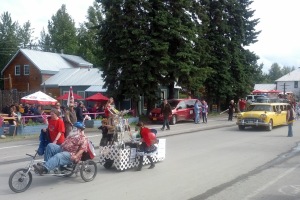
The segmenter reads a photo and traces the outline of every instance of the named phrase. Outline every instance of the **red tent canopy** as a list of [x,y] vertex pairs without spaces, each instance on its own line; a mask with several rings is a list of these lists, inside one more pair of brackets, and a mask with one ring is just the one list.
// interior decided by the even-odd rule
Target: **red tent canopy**
[[85,100],[90,101],[107,101],[109,98],[105,96],[100,93],[97,93],[91,96],[86,98]]
[[[56,98],[56,99],[61,100],[68,100],[69,92],[68,92],[63,95]],[[75,93],[73,94],[74,98],[75,99],[79,99],[80,100],[85,99],[83,97]]]
[[267,93],[267,90],[253,90],[252,92],[253,94],[262,93]]
[[272,90],[268,91],[268,93],[280,93],[282,91],[276,90]]

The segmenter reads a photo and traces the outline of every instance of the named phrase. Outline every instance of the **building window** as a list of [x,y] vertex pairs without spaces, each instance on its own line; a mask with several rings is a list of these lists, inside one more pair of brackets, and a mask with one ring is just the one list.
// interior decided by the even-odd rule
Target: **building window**
[[85,100],[85,92],[83,91],[77,91],[77,94],[84,98]]
[[29,75],[29,65],[24,65],[24,75]]
[[294,84],[294,88],[298,88],[298,81],[295,81]]
[[16,65],[15,68],[15,75],[18,76],[20,75],[20,65]]

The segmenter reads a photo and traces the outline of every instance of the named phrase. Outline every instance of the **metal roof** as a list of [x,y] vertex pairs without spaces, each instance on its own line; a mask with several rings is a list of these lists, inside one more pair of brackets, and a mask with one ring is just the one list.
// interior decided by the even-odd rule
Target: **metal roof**
[[276,88],[276,84],[255,84],[254,89],[255,90],[263,90],[261,91],[265,90],[268,91],[277,89]]
[[87,92],[105,92],[108,90],[104,89],[103,90],[103,85],[93,85],[91,86],[84,91]]
[[3,74],[4,71],[18,54],[20,52],[29,60],[44,74],[53,74],[57,73],[60,69],[69,68],[74,68],[71,64],[70,62],[72,62],[79,67],[82,66],[92,67],[94,65],[77,56],[56,53],[46,52],[36,50],[26,49],[20,49],[13,57],[3,69],[1,72]]
[[70,69],[62,69],[56,74],[48,79],[43,83],[41,84],[43,87],[44,83],[46,87],[49,86],[55,86],[59,87],[64,86],[83,86],[100,85],[104,85],[103,79],[101,75],[102,75],[102,73],[99,69],[95,68],[74,68]]
[[275,81],[275,82],[279,82],[292,81],[300,81],[300,69],[298,68],[293,71],[283,76]]
[[71,55],[61,54],[62,57],[81,66],[93,67],[93,64],[90,63],[86,61],[81,57],[79,56]]

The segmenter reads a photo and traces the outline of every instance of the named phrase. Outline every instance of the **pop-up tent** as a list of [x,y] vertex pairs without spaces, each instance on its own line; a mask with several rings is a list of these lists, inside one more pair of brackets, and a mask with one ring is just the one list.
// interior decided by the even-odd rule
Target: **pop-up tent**
[[91,96],[86,98],[85,100],[88,101],[107,101],[109,98],[105,96],[100,93],[97,93]]

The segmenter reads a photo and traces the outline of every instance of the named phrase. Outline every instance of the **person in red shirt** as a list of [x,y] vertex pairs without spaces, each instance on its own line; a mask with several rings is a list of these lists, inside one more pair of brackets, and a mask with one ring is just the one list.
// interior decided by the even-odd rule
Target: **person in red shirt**
[[48,121],[48,128],[50,140],[50,143],[58,144],[59,145],[63,143],[65,139],[64,135],[65,131],[65,128],[63,120],[58,116],[60,116],[60,112],[56,109],[52,109],[50,113],[51,117]]
[[242,98],[241,98],[239,102],[238,101],[239,105],[239,108],[240,112],[244,112],[246,109],[246,100]]
[[80,161],[83,153],[88,151],[88,142],[87,138],[84,133],[85,128],[83,124],[79,122],[76,122],[73,126],[77,128],[77,134],[75,131],[74,133],[69,135],[64,142],[60,145],[55,144],[51,143],[47,145],[45,153],[44,160],[46,162],[38,163],[33,165],[35,171],[40,174],[40,175],[45,174],[58,167],[64,165],[68,165],[72,163],[72,162],[76,163]]
[[[156,146],[154,146],[154,143],[157,143],[157,140],[154,133],[151,132],[150,129],[145,127],[143,122],[139,122],[137,125],[137,126],[140,130],[139,131],[141,136],[141,140],[142,144],[140,146],[140,151],[144,152],[145,153],[151,153],[157,150]],[[143,155],[141,155],[139,159],[139,164],[137,170],[137,171],[141,171],[143,163]],[[155,167],[155,165],[151,156],[147,156],[147,157],[151,164],[149,168],[147,169],[151,169]]]

